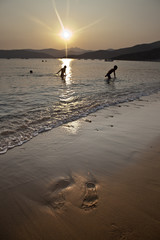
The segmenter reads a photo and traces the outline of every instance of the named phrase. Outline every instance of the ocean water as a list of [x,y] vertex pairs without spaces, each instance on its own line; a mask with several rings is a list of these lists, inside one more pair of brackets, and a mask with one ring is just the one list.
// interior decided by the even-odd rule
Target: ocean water
[[[106,62],[102,60],[83,60],[61,59],[49,59],[45,60],[37,59],[1,59],[0,62],[0,154],[6,153],[9,149],[22,144],[28,141],[42,132],[47,131],[66,123],[80,118],[100,109],[121,103],[135,100],[143,96],[152,94],[160,90],[160,62],[142,62],[122,61]],[[119,66],[116,72],[117,78],[108,84],[104,76],[108,70],[115,65]],[[67,65],[67,74],[64,80],[55,74],[63,65]],[[32,75],[29,70],[33,71]]]

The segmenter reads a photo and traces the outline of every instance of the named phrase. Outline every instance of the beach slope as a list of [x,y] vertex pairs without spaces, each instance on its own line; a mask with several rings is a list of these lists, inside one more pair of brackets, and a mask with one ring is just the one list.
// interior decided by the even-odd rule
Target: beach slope
[[159,131],[160,127],[160,94],[155,94],[136,101],[110,107],[99,111],[79,120],[69,123],[45,133],[41,134],[22,146],[15,148],[0,156],[0,214],[0,240],[51,240],[72,239],[79,240],[83,239],[108,240],[122,240],[126,239],[133,240],[155,240],[159,238],[160,234],[160,139]]

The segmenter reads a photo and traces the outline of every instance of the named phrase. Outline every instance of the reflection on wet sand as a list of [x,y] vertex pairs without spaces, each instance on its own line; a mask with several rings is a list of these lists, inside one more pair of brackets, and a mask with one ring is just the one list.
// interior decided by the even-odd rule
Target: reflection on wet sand
[[75,121],[74,121],[70,123],[66,124],[62,126],[63,128],[64,129],[68,132],[72,134],[76,134],[78,132],[81,125],[81,121],[79,120]]

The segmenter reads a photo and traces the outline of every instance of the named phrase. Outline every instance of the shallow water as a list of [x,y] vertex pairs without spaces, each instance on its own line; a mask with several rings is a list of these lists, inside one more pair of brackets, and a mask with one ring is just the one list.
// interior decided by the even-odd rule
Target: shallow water
[[[122,61],[108,62],[97,60],[85,60],[57,59],[51,59],[43,61],[40,59],[1,59],[0,62],[0,147],[0,153],[4,153],[9,149],[15,146],[20,145],[34,137],[40,133],[87,115],[100,109],[124,102],[133,101],[143,96],[152,94],[160,90],[160,63],[156,62],[136,62]],[[117,78],[108,84],[104,76],[109,69],[115,65],[118,65]],[[63,80],[55,74],[63,65],[67,65],[67,77]],[[32,74],[29,73],[32,69]]]

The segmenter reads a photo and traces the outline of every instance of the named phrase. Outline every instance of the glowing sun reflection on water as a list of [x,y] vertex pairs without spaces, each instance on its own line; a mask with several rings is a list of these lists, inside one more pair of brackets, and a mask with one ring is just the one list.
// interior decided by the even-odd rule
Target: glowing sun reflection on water
[[72,82],[72,70],[71,63],[73,60],[74,59],[63,58],[59,60],[62,61],[62,67],[66,66],[66,75],[64,79],[66,84],[66,85],[70,85]]

